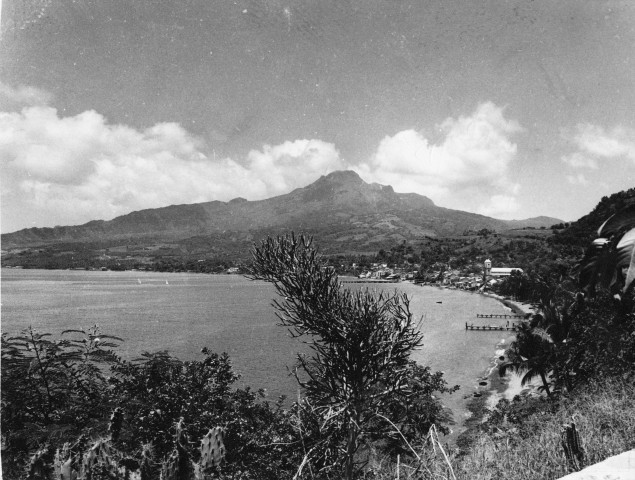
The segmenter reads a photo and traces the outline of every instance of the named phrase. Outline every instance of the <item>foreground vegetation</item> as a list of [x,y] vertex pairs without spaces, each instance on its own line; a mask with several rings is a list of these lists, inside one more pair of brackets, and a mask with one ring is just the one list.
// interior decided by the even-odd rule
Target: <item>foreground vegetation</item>
[[490,414],[486,422],[476,427],[464,438],[470,447],[451,456],[437,450],[421,454],[417,461],[400,466],[393,462],[381,469],[381,478],[494,479],[502,478],[539,479],[557,478],[635,447],[635,205],[631,201],[602,222],[597,234],[600,238],[592,243],[576,269],[569,272],[570,276],[559,276],[553,271],[541,276],[536,273],[512,276],[501,286],[505,293],[537,304],[539,312],[520,324],[515,341],[511,344],[500,364],[501,376],[511,369],[521,373],[523,386],[535,379],[539,386],[529,395],[514,398],[512,402],[502,400]]
[[[253,277],[273,282],[282,298],[275,303],[282,324],[307,342],[314,356],[298,356],[298,379],[306,395],[287,410],[282,409],[282,400],[270,405],[261,394],[231,387],[236,379],[227,356],[203,350],[204,361],[183,362],[164,353],[146,354],[131,363],[118,358],[115,350],[121,339],[103,334],[97,329],[64,331],[58,340],[30,329],[15,337],[2,336],[2,368],[3,478],[59,478],[62,471],[81,479],[114,478],[166,479],[223,478],[279,479],[297,476],[325,478],[358,478],[376,451],[395,457],[419,442],[432,426],[444,432],[447,415],[437,399],[438,393],[451,392],[440,374],[409,361],[410,352],[421,343],[422,337],[415,327],[406,296],[343,290],[333,269],[327,269],[308,238],[290,236],[264,242],[254,249]],[[218,460],[211,451],[226,451]]]
[[635,446],[635,206],[628,204],[608,219],[575,271],[560,263],[557,271],[512,276],[501,288],[515,297],[536,302],[539,312],[523,322],[500,364],[501,375],[512,369],[523,373],[523,384],[535,378],[539,386],[532,395],[498,403],[486,422],[474,428],[463,450],[452,450],[440,439],[448,420],[436,397],[439,392],[451,392],[440,374],[410,362],[409,353],[423,341],[413,325],[407,298],[346,291],[337,282],[337,272],[318,255],[308,238],[291,236],[265,240],[254,248],[251,277],[273,282],[281,298],[274,304],[282,324],[309,346],[312,356],[299,356],[296,375],[306,395],[287,410],[281,402],[269,403],[262,393],[232,387],[237,378],[228,357],[202,349],[203,361],[183,362],[164,353],[145,354],[133,362],[124,361],[115,354],[120,340],[94,329],[66,331],[57,339],[30,329],[15,337],[2,336],[2,417],[4,478],[150,479],[252,478],[257,479],[292,478],[515,478],[532,479],[555,478]]
[[[562,397],[556,402],[539,398],[518,398],[513,402],[503,402],[493,411],[491,420],[482,426],[471,448],[463,453],[445,455],[438,447],[420,452],[421,461],[407,461],[398,466],[396,462],[376,462],[377,478],[388,480],[396,478],[409,479],[476,480],[505,479],[534,480],[557,479],[581,467],[593,464],[628,450],[635,448],[635,388],[632,380],[615,379],[596,384],[574,394]],[[564,453],[562,442],[563,425],[570,425],[574,421],[583,451],[582,463],[574,466]]]

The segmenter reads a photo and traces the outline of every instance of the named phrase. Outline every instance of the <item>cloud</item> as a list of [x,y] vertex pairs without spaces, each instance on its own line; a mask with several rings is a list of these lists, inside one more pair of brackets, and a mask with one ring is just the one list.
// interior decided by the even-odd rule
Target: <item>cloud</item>
[[493,195],[487,203],[478,208],[477,213],[497,218],[505,217],[519,210],[520,205],[516,197],[511,195]]
[[342,161],[334,145],[320,140],[297,140],[292,142],[288,141],[276,146],[265,145],[262,150],[251,150],[247,157],[247,167],[254,178],[265,182],[267,189],[260,194],[260,198],[277,194],[287,193],[294,188],[305,186],[315,180],[321,175],[337,170],[346,169],[347,165]]
[[626,157],[635,163],[635,130],[617,126],[608,131],[601,127],[589,124],[582,124],[577,127],[578,130],[574,140],[578,146],[582,151],[597,157],[608,158]]
[[[108,219],[137,210],[178,204],[230,199],[240,196],[253,201],[279,195],[308,184],[331,171],[354,168],[367,180],[392,185],[398,191],[425,194],[443,206],[477,212],[502,218],[511,216],[519,207],[516,197],[519,187],[509,179],[510,167],[516,156],[517,147],[509,138],[521,130],[517,122],[505,118],[503,109],[485,102],[470,115],[447,119],[438,126],[444,140],[435,144],[415,130],[406,130],[383,139],[369,162],[356,166],[345,162],[333,144],[318,139],[301,139],[255,149],[241,158],[218,158],[210,146],[175,123],[160,123],[144,130],[110,123],[98,112],[86,111],[74,116],[63,117],[52,107],[43,105],[27,106],[18,111],[0,112],[0,173],[2,177],[2,230],[6,232],[26,227],[80,224],[95,219]],[[39,98],[24,90],[23,100]]]
[[567,132],[563,135],[565,139],[573,143],[576,150],[573,154],[567,155],[561,158],[565,163],[574,168],[586,168],[595,169],[599,168],[599,162],[614,159],[628,159],[635,164],[635,130],[620,126],[616,126],[609,130],[600,126],[588,124],[578,124],[574,133]]
[[25,108],[20,112],[0,112],[0,172],[3,178],[2,199],[2,215],[3,231],[10,231],[32,225],[43,226],[78,224],[94,219],[108,219],[135,210],[177,204],[229,199],[240,196],[253,200],[282,194],[316,180],[319,176],[345,167],[334,145],[318,140],[298,140],[251,151],[244,159],[217,158],[207,145],[175,123],[161,123],[142,131],[123,125],[110,124],[97,112],[87,111],[72,117],[61,117],[52,107],[37,106]]
[[45,90],[30,86],[21,85],[16,87],[0,82],[0,107],[3,110],[11,110],[16,108],[20,108],[24,106],[47,105],[52,101],[53,95]]
[[566,178],[569,183],[575,185],[579,185],[586,186],[590,184],[589,180],[583,174],[579,173],[575,175],[566,175]]
[[580,168],[597,169],[599,168],[597,160],[586,155],[580,152],[576,152],[572,154],[562,157],[562,161],[568,165],[574,168]]
[[441,143],[432,143],[422,134],[414,130],[406,130],[384,138],[370,161],[359,166],[357,170],[367,180],[391,184],[397,191],[418,193],[428,196],[441,205],[464,210],[490,212],[505,216],[512,215],[519,205],[515,198],[520,187],[509,179],[510,167],[517,155],[517,146],[509,138],[522,130],[518,122],[504,118],[504,110],[489,101],[478,106],[472,115],[446,119],[438,127],[443,137]]

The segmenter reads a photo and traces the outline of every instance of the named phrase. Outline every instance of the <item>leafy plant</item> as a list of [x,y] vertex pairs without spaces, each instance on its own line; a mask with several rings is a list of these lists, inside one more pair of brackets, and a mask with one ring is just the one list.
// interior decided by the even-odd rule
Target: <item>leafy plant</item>
[[542,387],[548,395],[552,395],[549,387],[548,374],[551,368],[551,351],[550,342],[539,335],[531,326],[528,322],[521,322],[516,331],[516,338],[505,352],[507,359],[499,365],[499,375],[504,376],[509,370],[524,374],[521,380],[521,385],[525,386],[535,377],[540,377],[542,383]]
[[[232,384],[240,377],[233,371],[228,355],[215,353],[203,348],[203,361],[182,361],[164,352],[146,353],[140,358],[131,362],[122,361],[114,367],[110,383],[112,389],[117,392],[116,404],[120,407],[125,420],[117,445],[124,452],[136,453],[142,444],[152,444],[155,456],[161,458],[173,452],[175,434],[180,439],[177,443],[196,460],[198,446],[188,443],[187,438],[202,438],[208,431],[211,424],[225,429],[224,444],[226,451],[223,473],[229,477],[236,475],[241,478],[276,479],[294,470],[300,456],[297,436],[289,415],[283,408],[282,398],[274,404],[267,402],[262,391],[254,392],[249,389],[235,389]],[[176,433],[173,425],[181,425]]]
[[[399,424],[405,425],[405,417],[415,418],[423,413],[415,408],[399,412],[396,403],[412,401],[419,394],[416,381],[425,382],[431,380],[409,362],[410,352],[422,344],[422,335],[412,319],[406,295],[344,290],[341,286],[335,271],[325,265],[309,238],[292,234],[274,239],[268,238],[254,247],[251,277],[273,283],[281,299],[274,302],[278,317],[294,337],[301,337],[313,352],[313,357],[299,355],[296,376],[307,397],[300,413],[304,424],[312,425],[311,445],[306,450],[309,459],[322,474],[340,474],[349,479],[356,477],[363,467],[371,441]],[[428,424],[437,423],[441,418],[431,415]],[[391,422],[380,421],[383,416]]]
[[635,207],[630,207],[614,214],[603,223],[598,230],[597,237],[588,249],[579,267],[579,281],[582,288],[592,296],[598,285],[611,289],[620,298],[629,288],[635,279]]
[[[120,360],[113,351],[120,339],[102,334],[95,327],[88,330],[65,331],[59,340],[29,328],[19,336],[2,336],[2,385],[3,477],[10,479],[24,478],[25,468],[33,470],[35,477],[51,474],[50,467],[56,448],[63,452],[64,462],[73,457],[72,467],[76,473],[87,476],[91,470],[81,467],[81,455],[99,439],[95,452],[97,460],[93,478],[111,478],[129,458],[151,458],[162,459],[174,451],[175,426],[182,417],[180,444],[193,462],[201,465],[201,472],[211,465],[209,460],[200,464],[202,454],[212,455],[212,450],[184,440],[205,438],[211,424],[228,430],[223,443],[226,452],[223,473],[226,478],[273,479],[287,476],[297,468],[301,454],[294,447],[299,442],[290,415],[283,407],[282,398],[274,404],[267,402],[262,392],[234,388],[233,383],[238,379],[226,354],[218,355],[203,348],[204,360],[184,362],[165,353],[146,354],[132,362]],[[146,461],[146,466],[152,478],[158,478],[161,463]]]
[[19,467],[29,451],[46,443],[60,444],[84,431],[98,431],[104,428],[107,421],[106,413],[110,410],[109,396],[104,371],[118,359],[112,350],[122,339],[102,334],[98,326],[85,330],[69,330],[62,332],[62,339],[52,341],[50,333],[41,333],[30,327],[16,336],[2,335],[2,396],[1,409],[4,440],[3,465],[6,474]]

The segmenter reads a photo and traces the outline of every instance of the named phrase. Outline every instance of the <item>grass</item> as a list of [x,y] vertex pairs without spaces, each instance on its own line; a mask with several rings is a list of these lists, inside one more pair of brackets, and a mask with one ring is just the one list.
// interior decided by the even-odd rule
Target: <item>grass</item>
[[631,379],[623,381],[610,381],[595,386],[562,401],[556,412],[538,412],[527,419],[521,431],[511,425],[478,435],[469,452],[461,455],[446,456],[448,450],[442,451],[437,444],[419,453],[420,460],[397,463],[375,462],[376,468],[372,478],[383,479],[397,479],[482,480],[512,478],[516,480],[533,480],[556,479],[571,473],[563,453],[560,437],[562,425],[574,422],[580,435],[585,454],[585,466],[591,465],[635,447],[635,387]]

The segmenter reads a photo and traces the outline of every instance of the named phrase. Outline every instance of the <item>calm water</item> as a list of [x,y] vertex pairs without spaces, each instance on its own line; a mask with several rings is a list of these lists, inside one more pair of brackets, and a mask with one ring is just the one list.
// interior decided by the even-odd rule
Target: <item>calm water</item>
[[[12,334],[29,325],[55,335],[68,328],[88,327],[98,323],[104,333],[119,336],[126,340],[118,351],[125,357],[134,358],[143,351],[167,350],[183,360],[202,358],[199,351],[206,346],[217,352],[225,351],[230,354],[234,367],[243,376],[238,384],[258,388],[266,388],[272,398],[285,394],[294,399],[297,394],[296,380],[288,375],[288,367],[293,365],[295,354],[301,347],[298,341],[290,338],[283,327],[279,327],[271,303],[275,293],[271,285],[248,280],[240,276],[133,272],[98,272],[1,269],[2,331]],[[465,395],[473,392],[479,380],[491,367],[497,345],[505,336],[505,332],[469,332],[464,329],[465,321],[477,323],[475,313],[504,313],[507,308],[493,299],[470,293],[417,286],[404,283],[382,287],[405,292],[411,300],[411,309],[416,319],[421,319],[425,346],[414,354],[415,360],[444,372],[448,383],[461,385],[461,390],[445,400],[459,421],[465,414]]]

